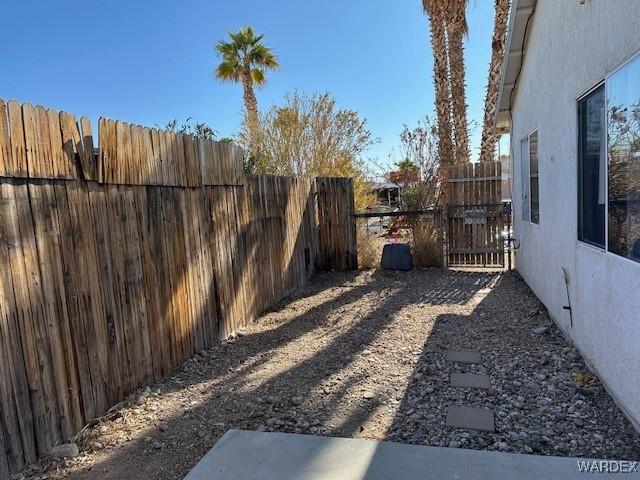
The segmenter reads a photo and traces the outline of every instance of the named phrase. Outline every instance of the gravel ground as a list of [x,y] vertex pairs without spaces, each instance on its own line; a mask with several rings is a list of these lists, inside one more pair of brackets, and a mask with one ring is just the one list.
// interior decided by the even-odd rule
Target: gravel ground
[[[26,474],[26,478],[121,479],[181,479],[228,428],[357,437],[430,445],[552,455],[626,459],[640,459],[640,435],[636,433],[576,352],[551,323],[542,305],[516,273],[461,272],[429,270],[404,273],[366,272],[322,274],[294,296],[282,302],[233,340],[200,353],[174,374],[133,395],[93,427],[79,434],[80,456],[67,460],[45,460]],[[451,405],[491,407],[496,412],[496,433],[445,428],[446,409]],[[492,390],[451,389],[448,381],[452,372],[480,372],[491,376]],[[483,352],[482,366],[448,364],[444,359],[446,349],[469,349]]]

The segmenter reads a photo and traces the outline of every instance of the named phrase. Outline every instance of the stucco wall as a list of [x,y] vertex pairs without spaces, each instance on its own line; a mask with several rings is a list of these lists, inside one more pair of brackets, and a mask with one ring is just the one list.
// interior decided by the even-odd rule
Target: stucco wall
[[[590,363],[620,406],[638,427],[640,423],[640,264],[601,251],[577,241],[577,98],[630,58],[640,51],[640,0],[589,0],[582,6],[578,0],[539,0],[530,24],[524,62],[512,108],[512,126],[511,147],[514,164],[513,187],[515,236],[521,241],[517,255],[517,269],[548,309],[551,315]],[[522,221],[520,140],[534,129],[539,131],[540,226]],[[571,327],[568,312],[562,308],[568,301],[561,267],[567,268],[574,323]]]

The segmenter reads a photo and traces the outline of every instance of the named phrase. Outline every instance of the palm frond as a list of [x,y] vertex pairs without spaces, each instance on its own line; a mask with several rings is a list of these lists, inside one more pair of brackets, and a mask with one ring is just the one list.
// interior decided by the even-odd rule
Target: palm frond
[[240,66],[236,61],[230,60],[232,61],[224,61],[219,64],[214,73],[216,77],[222,80],[227,81],[231,81],[236,82],[240,80],[241,70]]
[[214,48],[221,57],[221,61],[215,72],[215,76],[223,80],[237,82],[242,78],[243,72],[250,71],[253,82],[257,85],[262,85],[266,82],[265,73],[266,69],[274,70],[279,68],[279,63],[273,51],[262,43],[264,35],[255,33],[251,26],[241,28],[235,32],[228,32],[229,40],[225,41],[219,41]]
[[266,81],[265,74],[264,70],[258,68],[254,68],[251,72],[251,77],[253,82],[256,86],[260,86],[264,85]]

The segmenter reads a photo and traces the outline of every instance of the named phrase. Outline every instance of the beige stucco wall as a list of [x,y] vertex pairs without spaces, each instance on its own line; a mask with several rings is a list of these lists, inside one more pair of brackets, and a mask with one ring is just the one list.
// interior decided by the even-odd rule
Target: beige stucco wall
[[[624,62],[640,52],[640,0],[588,0],[582,6],[578,0],[539,0],[530,24],[525,58],[512,108],[511,148],[514,164],[513,187],[515,236],[521,241],[517,254],[517,269],[546,306],[553,318],[586,358],[626,414],[640,426],[640,264],[593,248],[577,241],[577,98],[598,83]],[[540,226],[522,222],[520,140],[535,128],[539,131],[540,193]],[[568,312],[562,308],[568,301],[561,267],[567,268],[574,323],[571,327]]]

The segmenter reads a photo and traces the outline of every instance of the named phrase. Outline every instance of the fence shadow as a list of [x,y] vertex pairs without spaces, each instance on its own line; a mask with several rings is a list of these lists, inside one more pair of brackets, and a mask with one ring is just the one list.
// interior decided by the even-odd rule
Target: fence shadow
[[[180,390],[205,387],[210,393],[198,404],[189,409],[188,416],[176,413],[166,420],[168,432],[208,432],[204,440],[190,442],[193,455],[185,464],[169,447],[161,452],[144,447],[150,445],[145,436],[162,442],[169,440],[153,426],[137,439],[119,448],[89,470],[79,472],[72,478],[90,478],[93,473],[107,471],[101,478],[128,478],[127,466],[133,460],[139,465],[138,476],[145,478],[174,478],[187,473],[199,456],[203,455],[228,428],[255,429],[296,432],[307,431],[317,425],[316,431],[325,435],[344,436],[358,436],[361,425],[381,406],[377,399],[363,403],[344,403],[351,392],[366,380],[369,374],[363,371],[347,373],[348,367],[386,331],[394,320],[398,303],[421,303],[433,305],[464,305],[491,281],[486,275],[474,273],[431,271],[419,275],[378,272],[361,281],[364,274],[322,274],[308,289],[275,307],[274,311],[282,311],[302,297],[326,293],[326,286],[334,285],[329,298],[269,330],[237,338],[229,347],[238,355],[215,355],[214,366],[194,374],[188,363],[183,375],[176,373],[183,383],[174,384],[162,394],[170,395]],[[359,308],[366,302],[373,303],[372,307],[348,325],[336,325],[336,334],[324,342],[314,332],[342,311]],[[284,351],[283,347],[298,342],[308,348],[292,361],[293,365],[285,370],[264,368]],[[309,401],[331,378],[341,378],[329,393],[323,393],[321,404]],[[347,409],[338,421],[333,417],[336,410]],[[271,374],[256,379],[255,372],[266,371]],[[277,418],[280,423],[269,423],[267,418]],[[335,275],[341,280],[336,286]],[[229,416],[227,408],[231,408],[233,413]],[[444,292],[448,284],[451,291]],[[252,411],[261,412],[254,417]],[[425,281],[424,288],[417,287]]]

